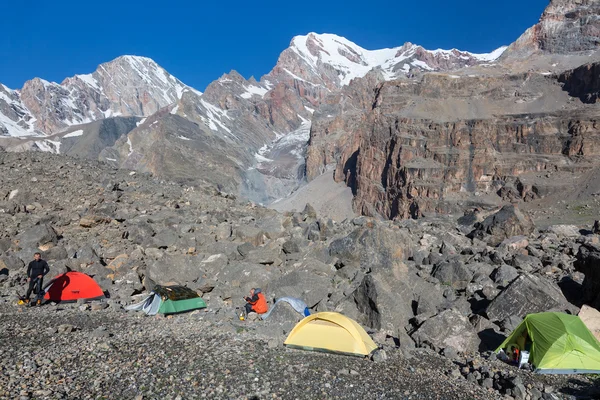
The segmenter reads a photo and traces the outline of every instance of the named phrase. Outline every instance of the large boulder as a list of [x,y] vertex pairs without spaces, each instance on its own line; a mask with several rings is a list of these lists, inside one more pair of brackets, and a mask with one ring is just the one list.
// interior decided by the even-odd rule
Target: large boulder
[[344,264],[353,263],[368,268],[375,266],[379,266],[383,268],[389,268],[395,263],[406,259],[413,254],[413,245],[411,237],[407,230],[389,228],[378,224],[372,228],[366,228],[362,227],[357,229],[347,236],[333,241],[329,247],[330,255],[339,259]]
[[455,259],[456,260],[444,261],[436,264],[433,270],[432,275],[436,278],[443,284],[451,286],[456,289],[465,289],[471,281],[475,273],[459,260]]
[[40,249],[45,250],[55,245],[58,241],[58,236],[53,227],[48,224],[39,224],[31,227],[16,236],[17,243],[21,249]]
[[397,334],[404,331],[405,327],[409,325],[410,320],[418,313],[434,314],[441,309],[445,302],[440,286],[428,282],[417,275],[415,271],[401,261],[388,268],[375,268],[371,273],[364,275],[355,291],[338,306],[337,310],[349,314],[360,323],[373,329],[384,330]]
[[580,246],[574,265],[577,271],[582,272],[585,276],[583,283],[583,301],[600,310],[600,247],[590,244],[585,244]]
[[516,279],[490,303],[486,311],[488,318],[493,321],[502,321],[507,318],[513,316],[517,316],[523,319],[527,314],[547,311],[574,311],[577,307],[570,305],[557,285],[550,281],[540,277],[529,274],[523,274]]
[[311,309],[322,301],[327,298],[332,291],[331,277],[324,273],[320,273],[307,269],[300,269],[292,271],[269,283],[269,295],[276,298],[289,296],[302,299]]
[[479,343],[479,339],[475,330],[467,318],[457,311],[450,309],[442,312],[424,322],[412,336],[418,346],[424,347],[428,346],[438,351],[442,349],[450,347],[465,353],[477,351]]
[[169,255],[158,253],[147,261],[146,273],[149,279],[158,284],[165,284],[175,282],[182,285],[191,282],[196,282],[203,274],[201,261],[202,257],[194,255]]
[[531,217],[523,212],[513,205],[506,205],[497,212],[489,216],[482,221],[475,224],[474,229],[469,235],[469,237],[487,241],[487,243],[493,246],[497,246],[502,243],[505,239],[515,236],[525,235],[526,236],[534,232],[535,226]]
[[255,246],[259,246],[265,243],[266,235],[264,231],[258,227],[246,225],[243,225],[236,228],[235,233],[237,238],[244,242],[248,242]]

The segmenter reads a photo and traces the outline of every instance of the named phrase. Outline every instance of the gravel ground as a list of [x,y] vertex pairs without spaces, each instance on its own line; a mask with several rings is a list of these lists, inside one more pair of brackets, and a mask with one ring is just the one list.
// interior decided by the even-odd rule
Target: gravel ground
[[339,398],[416,399],[493,399],[499,397],[498,393],[469,384],[463,377],[453,378],[445,374],[454,367],[451,362],[438,356],[424,353],[406,360],[400,351],[390,351],[388,361],[380,363],[352,357],[287,349],[276,343],[255,339],[252,334],[252,323],[212,322],[203,320],[203,312],[180,315],[168,318],[110,311],[81,311],[73,306],[26,308],[3,304],[0,310],[0,399],[143,399],[229,398],[234,399],[335,399]]

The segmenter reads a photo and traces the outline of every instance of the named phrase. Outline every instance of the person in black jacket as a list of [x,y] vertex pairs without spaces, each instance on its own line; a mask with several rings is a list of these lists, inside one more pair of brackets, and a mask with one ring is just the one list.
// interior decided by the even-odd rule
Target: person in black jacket
[[42,291],[43,282],[43,278],[49,271],[49,267],[46,261],[42,260],[39,252],[34,253],[34,260],[29,263],[27,271],[27,275],[29,284],[26,294],[25,298],[25,302],[28,303],[29,302],[29,298],[35,286],[38,285],[38,291]]

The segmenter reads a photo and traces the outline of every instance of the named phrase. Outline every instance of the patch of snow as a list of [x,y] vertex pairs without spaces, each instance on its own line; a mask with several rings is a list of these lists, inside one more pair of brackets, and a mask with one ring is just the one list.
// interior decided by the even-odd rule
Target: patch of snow
[[34,142],[36,146],[40,149],[40,151],[53,153],[58,154],[60,154],[60,150],[61,142],[57,141],[48,140],[44,140],[42,141],[36,141]]
[[130,138],[128,135],[127,142],[127,143],[129,147],[129,151],[128,156],[131,156],[133,153],[134,152],[132,143]]
[[242,98],[247,99],[251,98],[253,95],[257,95],[261,97],[265,97],[264,96],[268,91],[268,89],[261,87],[260,87],[253,85],[248,85],[250,86],[246,87],[246,92],[240,95]]
[[414,66],[419,67],[426,70],[431,71],[434,69],[424,62],[419,60],[415,60],[410,63]]
[[306,106],[304,106],[305,109],[312,114],[316,111],[315,110]]
[[123,114],[120,112],[113,112],[112,108],[103,112],[105,118],[107,118],[120,116]]
[[65,138],[75,137],[82,136],[84,132],[83,130],[77,130],[72,132],[71,132],[62,137]]
[[260,163],[272,162],[274,160],[270,159],[269,159],[257,153],[255,155],[255,159]]
[[144,118],[140,120],[141,121],[136,122],[136,127],[138,127],[143,124],[146,120],[148,118]]
[[214,131],[218,131],[217,125],[221,127],[224,130],[231,134],[233,132],[221,122],[222,118],[231,119],[227,114],[227,112],[209,103],[203,99],[201,99],[201,104],[205,109],[207,114],[208,120],[208,125],[210,129]]
[[110,158],[106,157],[106,160],[116,162],[117,160],[113,158]]
[[177,138],[183,140],[190,141],[191,139],[184,136],[178,135]]
[[89,86],[97,90],[100,90],[100,86],[99,86],[97,81],[93,76],[92,74],[84,74],[80,75],[75,75],[75,78],[77,78],[81,80],[87,84]]
[[179,104],[177,104],[171,111],[170,113],[173,114],[177,114],[178,108],[179,108]]

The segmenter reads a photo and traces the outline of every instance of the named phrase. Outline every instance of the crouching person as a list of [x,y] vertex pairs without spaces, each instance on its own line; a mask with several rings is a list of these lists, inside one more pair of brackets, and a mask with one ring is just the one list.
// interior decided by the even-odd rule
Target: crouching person
[[254,288],[250,290],[250,296],[244,298],[246,302],[245,309],[246,314],[247,316],[250,312],[254,312],[258,314],[263,314],[268,311],[268,307],[266,299],[260,288]]

